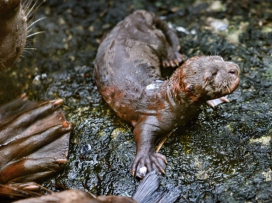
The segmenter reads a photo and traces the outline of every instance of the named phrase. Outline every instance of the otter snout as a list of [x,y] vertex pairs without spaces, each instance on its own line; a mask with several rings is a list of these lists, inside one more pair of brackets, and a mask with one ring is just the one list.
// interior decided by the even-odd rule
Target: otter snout
[[238,65],[232,62],[226,62],[226,68],[228,73],[230,77],[229,78],[229,88],[227,88],[227,91],[223,91],[228,93],[226,94],[229,94],[235,90],[238,86],[240,81],[239,77],[240,71],[240,69]]

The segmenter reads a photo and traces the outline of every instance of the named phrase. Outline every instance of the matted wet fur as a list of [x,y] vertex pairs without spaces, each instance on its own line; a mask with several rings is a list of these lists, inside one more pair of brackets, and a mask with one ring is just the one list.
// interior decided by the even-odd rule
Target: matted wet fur
[[135,174],[135,171],[146,167],[148,172],[156,169],[164,173],[165,166],[162,161],[166,162],[166,157],[159,153],[155,152],[154,145],[154,141],[156,137],[162,134],[169,134],[175,128],[184,124],[195,115],[200,106],[208,100],[215,99],[229,94],[237,88],[239,83],[239,67],[234,63],[230,62],[226,62],[219,56],[197,56],[189,59],[173,73],[170,79],[166,80],[162,78],[160,68],[169,65],[173,66],[182,60],[178,53],[179,47],[178,39],[174,32],[162,21],[152,13],[145,11],[136,11],[117,24],[113,31],[109,32],[102,42],[98,50],[95,62],[94,76],[99,91],[102,95],[104,99],[119,116],[133,125],[137,149],[136,156],[132,165],[132,173]]
[[0,29],[1,27],[0,36],[0,71],[4,70],[12,66],[21,55],[25,47],[28,38],[38,33],[29,34],[30,28],[34,23],[40,20],[40,19],[32,23],[29,19],[34,11],[38,8],[37,4],[38,0],[32,1],[34,0],[10,0],[8,1],[4,0],[0,0]]

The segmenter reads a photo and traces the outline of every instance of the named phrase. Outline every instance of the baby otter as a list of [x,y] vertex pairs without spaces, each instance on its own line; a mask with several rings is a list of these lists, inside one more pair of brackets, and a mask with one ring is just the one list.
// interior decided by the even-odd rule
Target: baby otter
[[157,136],[163,134],[167,134],[177,127],[183,125],[194,116],[200,106],[208,100],[218,98],[230,94],[238,87],[239,81],[239,66],[231,62],[226,62],[219,56],[197,56],[189,59],[173,73],[170,79],[166,80],[162,78],[160,68],[166,65],[176,66],[182,60],[178,53],[179,47],[179,41],[173,30],[168,27],[166,23],[161,20],[152,13],[141,10],[133,13],[117,24],[115,28],[104,38],[98,50],[95,62],[94,76],[99,91],[102,95],[104,99],[119,116],[133,125],[137,149],[136,156],[132,165],[132,173],[134,174],[137,168],[146,167],[148,171],[158,170],[164,173],[164,165],[161,160],[166,163],[165,155],[155,152],[154,146],[154,141]]

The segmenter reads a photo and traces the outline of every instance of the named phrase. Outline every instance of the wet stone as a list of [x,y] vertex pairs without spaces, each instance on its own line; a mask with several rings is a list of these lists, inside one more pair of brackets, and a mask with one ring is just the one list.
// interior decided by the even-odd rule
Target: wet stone
[[81,148],[81,152],[80,150],[81,155],[84,155],[90,152],[91,150],[91,145],[89,144],[85,144],[87,145],[83,145]]

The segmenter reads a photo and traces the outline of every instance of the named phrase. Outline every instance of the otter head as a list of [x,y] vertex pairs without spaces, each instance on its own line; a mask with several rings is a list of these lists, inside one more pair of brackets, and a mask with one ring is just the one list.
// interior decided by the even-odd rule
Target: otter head
[[227,95],[231,93],[238,87],[239,83],[239,67],[235,63],[231,62],[224,61],[221,56],[202,56],[198,57],[194,57],[189,59],[181,66],[180,78],[180,86],[183,92],[187,95],[194,101],[205,101],[221,97]]
[[11,0],[7,1],[0,1],[0,26],[1,30],[0,35],[0,71],[6,69],[11,66],[21,54],[26,43],[27,33],[27,19],[21,4],[21,0]]

